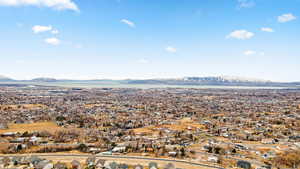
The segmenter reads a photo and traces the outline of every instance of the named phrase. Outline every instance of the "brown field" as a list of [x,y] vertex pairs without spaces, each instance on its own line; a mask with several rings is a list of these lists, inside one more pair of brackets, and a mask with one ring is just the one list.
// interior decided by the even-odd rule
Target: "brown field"
[[84,107],[87,108],[92,108],[102,106],[99,104],[85,104]]
[[9,145],[9,143],[0,143],[0,152],[4,151],[2,150],[7,150],[7,149]]
[[36,122],[38,123],[21,124],[8,124],[8,129],[2,129],[0,130],[0,134],[8,132],[24,132],[29,131],[27,132],[40,131],[47,131],[51,133],[53,133],[61,129],[61,127],[57,126],[57,124],[53,122]]
[[153,125],[152,127],[151,126],[147,127],[134,129],[133,130],[135,134],[147,134],[145,135],[149,134],[153,134],[154,130],[154,129]]
[[43,109],[48,107],[46,105],[38,104],[21,104],[19,105],[0,105],[0,110],[6,110],[4,109],[15,110],[26,109],[30,110],[35,109]]

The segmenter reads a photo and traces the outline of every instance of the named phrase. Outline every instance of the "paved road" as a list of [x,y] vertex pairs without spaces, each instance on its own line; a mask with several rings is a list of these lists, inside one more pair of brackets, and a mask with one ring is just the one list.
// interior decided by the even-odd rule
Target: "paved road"
[[[188,165],[192,168],[206,169],[210,168],[217,169],[225,169],[218,166],[216,166],[205,164],[198,163],[181,160],[157,158],[140,157],[130,156],[117,156],[111,155],[113,156],[103,155],[95,155],[96,158],[100,158],[113,159],[120,161],[128,161],[132,160],[139,161],[144,161],[148,162],[151,161],[172,163]],[[32,155],[42,157],[48,159],[53,159],[74,158],[87,158],[91,156],[92,155],[73,154],[25,154],[21,155],[0,155],[0,157],[11,156],[9,157],[18,156],[27,156]]]

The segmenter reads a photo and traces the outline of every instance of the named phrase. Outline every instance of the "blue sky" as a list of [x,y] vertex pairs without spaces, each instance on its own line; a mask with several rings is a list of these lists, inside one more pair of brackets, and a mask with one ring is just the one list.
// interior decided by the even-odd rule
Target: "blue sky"
[[248,77],[279,81],[300,81],[300,0],[0,0],[0,43],[1,59],[0,74],[19,79],[28,79],[36,77],[48,77],[78,79],[94,79],[109,78],[113,79],[136,78],[168,78],[190,76],[216,76],[220,75]]

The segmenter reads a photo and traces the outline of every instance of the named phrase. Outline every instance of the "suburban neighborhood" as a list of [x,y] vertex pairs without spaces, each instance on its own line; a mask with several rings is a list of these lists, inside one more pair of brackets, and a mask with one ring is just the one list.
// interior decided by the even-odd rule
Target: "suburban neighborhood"
[[[39,163],[29,161],[35,156],[10,158],[6,155],[64,153],[100,156],[120,156],[183,160],[198,163],[227,168],[279,168],[283,167],[294,168],[299,165],[300,143],[300,91],[295,89],[276,90],[268,89],[255,90],[247,89],[209,89],[167,88],[142,89],[132,88],[96,88],[92,89],[82,88],[70,88],[39,86],[26,86],[20,87],[7,86],[1,87],[0,94],[0,153],[4,155],[0,161],[0,166],[7,166],[25,164],[34,168],[45,168],[35,166]],[[44,164],[56,168],[64,164],[54,163],[39,159]],[[93,162],[93,166],[100,168],[100,163]],[[80,166],[89,166],[89,163],[80,163]],[[101,166],[105,167],[103,161]]]

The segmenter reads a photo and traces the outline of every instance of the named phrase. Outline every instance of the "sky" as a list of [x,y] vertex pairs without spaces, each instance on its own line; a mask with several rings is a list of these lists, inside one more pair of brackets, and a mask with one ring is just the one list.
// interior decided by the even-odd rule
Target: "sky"
[[17,79],[29,79],[39,77],[49,77],[61,79],[121,79],[176,78],[190,76],[233,76],[255,78],[277,81],[300,81],[300,0],[0,0],[0,75],[6,76]]

